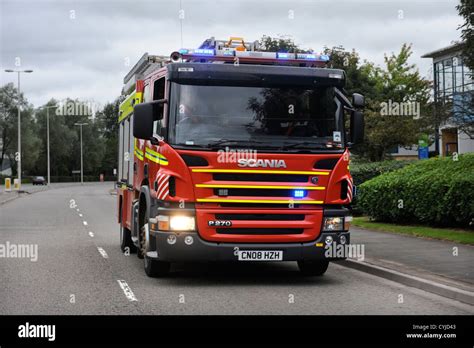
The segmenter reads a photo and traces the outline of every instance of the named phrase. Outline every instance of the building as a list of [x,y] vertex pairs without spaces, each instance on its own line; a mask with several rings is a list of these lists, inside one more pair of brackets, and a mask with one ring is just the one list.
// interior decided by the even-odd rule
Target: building
[[423,55],[422,58],[433,58],[434,98],[437,106],[444,107],[448,107],[452,115],[450,120],[439,125],[439,142],[437,149],[442,156],[448,156],[455,152],[460,154],[468,152],[474,152],[474,140],[464,131],[460,129],[460,125],[474,118],[474,111],[471,103],[474,93],[474,85],[471,73],[464,63],[462,57],[463,42],[459,42],[454,44]]

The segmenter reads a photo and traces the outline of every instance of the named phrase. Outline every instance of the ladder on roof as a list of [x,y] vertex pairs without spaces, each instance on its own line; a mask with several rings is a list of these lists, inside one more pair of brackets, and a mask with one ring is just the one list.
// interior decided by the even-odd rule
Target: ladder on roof
[[250,42],[245,42],[243,38],[239,37],[230,37],[229,40],[217,40],[213,37],[206,39],[198,48],[203,49],[210,48],[218,50],[224,50],[228,48],[233,48],[239,50],[252,51],[256,51],[259,49],[259,45],[258,41]]
[[[161,68],[171,61],[169,56],[151,55],[145,53],[126,75],[123,80],[124,86],[121,93],[126,93],[136,82],[138,80],[142,79],[149,74]],[[207,39],[201,44],[200,48],[213,48],[219,50],[232,49],[250,51],[254,51],[258,50],[258,41],[250,42],[245,42],[243,38],[237,37],[232,37],[228,40],[216,40],[213,36],[212,38]]]
[[124,85],[122,93],[126,93],[136,82],[138,80],[142,79],[149,74],[163,67],[166,63],[170,62],[170,57],[168,56],[150,55],[146,52],[140,59],[132,68],[123,79]]

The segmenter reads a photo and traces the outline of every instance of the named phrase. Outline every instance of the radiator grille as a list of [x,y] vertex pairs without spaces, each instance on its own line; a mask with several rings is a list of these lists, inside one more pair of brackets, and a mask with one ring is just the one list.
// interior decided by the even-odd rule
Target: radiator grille
[[219,234],[229,234],[252,235],[278,235],[299,234],[303,234],[303,228],[219,228],[215,230]]
[[289,214],[216,214],[215,216],[217,220],[238,220],[261,221],[301,221],[305,219],[305,215],[301,214],[293,214],[295,215]]
[[243,181],[266,182],[308,182],[308,175],[279,174],[273,174],[239,173],[213,173],[213,179],[217,181]]

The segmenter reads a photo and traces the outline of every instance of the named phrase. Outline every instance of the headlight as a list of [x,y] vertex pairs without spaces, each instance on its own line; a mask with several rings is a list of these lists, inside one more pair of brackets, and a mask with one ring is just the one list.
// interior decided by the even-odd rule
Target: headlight
[[171,216],[170,219],[170,230],[177,231],[188,231],[195,230],[195,220],[193,216],[181,216],[177,215],[175,216]]
[[163,215],[158,215],[156,220],[158,221],[158,229],[162,231],[191,231],[195,230],[195,220],[194,216],[189,216],[177,215],[173,216]]
[[343,231],[344,227],[344,218],[342,217],[326,217],[324,218],[323,227],[323,231],[326,232],[336,232]]

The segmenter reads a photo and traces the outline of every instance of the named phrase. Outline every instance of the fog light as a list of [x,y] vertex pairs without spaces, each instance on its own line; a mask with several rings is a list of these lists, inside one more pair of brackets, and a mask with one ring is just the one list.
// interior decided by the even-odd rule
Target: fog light
[[186,236],[184,240],[185,244],[188,245],[192,245],[193,243],[193,237],[191,236]]
[[329,245],[333,243],[333,237],[331,236],[326,236],[325,241],[326,245]]
[[345,235],[341,235],[339,239],[339,242],[344,245],[345,243],[346,245],[347,239]]
[[178,238],[174,235],[169,235],[167,238],[167,240],[168,244],[172,245],[176,243],[177,239]]

